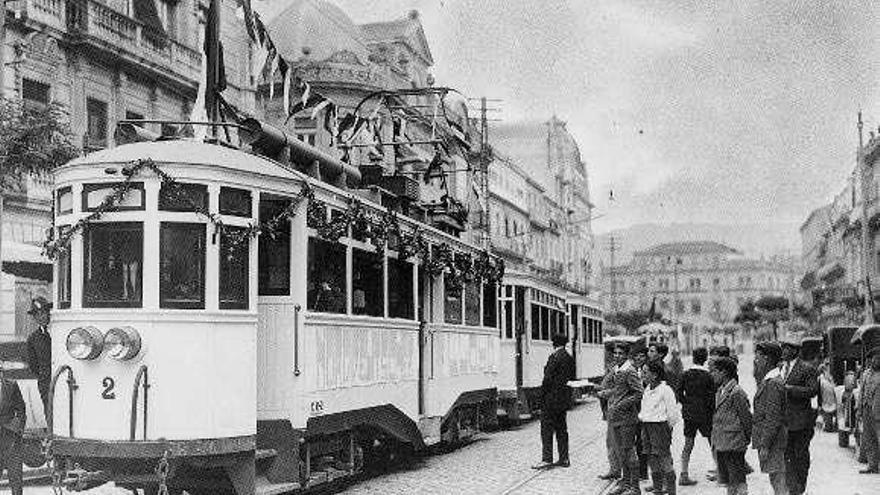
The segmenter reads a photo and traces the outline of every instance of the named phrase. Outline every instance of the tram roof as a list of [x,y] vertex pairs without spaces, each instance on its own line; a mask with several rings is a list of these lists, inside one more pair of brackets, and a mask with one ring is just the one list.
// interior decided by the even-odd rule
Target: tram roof
[[140,142],[123,145],[94,152],[82,157],[77,158],[60,167],[60,169],[77,166],[107,164],[120,164],[148,158],[159,164],[197,165],[202,166],[218,166],[245,172],[294,179],[302,176],[277,163],[260,156],[224,146],[188,140],[174,140],[172,141]]

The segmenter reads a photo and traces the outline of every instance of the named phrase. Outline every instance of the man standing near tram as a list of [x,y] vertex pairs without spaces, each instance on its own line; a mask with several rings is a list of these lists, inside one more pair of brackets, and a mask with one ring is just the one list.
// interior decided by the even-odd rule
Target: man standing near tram
[[38,328],[27,337],[27,353],[26,358],[29,369],[36,375],[38,387],[44,407],[44,411],[47,411],[48,397],[52,371],[51,346],[51,340],[48,327],[50,318],[51,303],[40,295],[32,299],[31,307],[28,312],[34,319]]

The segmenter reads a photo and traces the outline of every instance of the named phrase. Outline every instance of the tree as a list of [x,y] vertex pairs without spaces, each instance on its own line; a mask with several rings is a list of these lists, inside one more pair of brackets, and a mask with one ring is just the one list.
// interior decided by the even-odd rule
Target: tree
[[633,332],[640,327],[652,321],[662,320],[663,316],[659,313],[655,313],[652,319],[649,311],[642,309],[636,309],[632,310],[614,313],[610,314],[608,319],[612,322],[620,325],[626,328],[628,332]]
[[772,326],[773,339],[778,338],[778,326],[780,322],[789,320],[791,312],[797,317],[802,317],[809,312],[803,307],[796,304],[789,310],[789,302],[788,298],[781,296],[763,296],[756,301],[749,300],[742,304],[738,315],[734,318],[734,322],[742,325],[755,327],[761,324],[768,324]]
[[73,136],[68,125],[68,115],[64,107],[56,103],[40,108],[25,106],[21,100],[0,99],[0,253],[2,253],[2,231],[4,195],[19,187],[28,176],[45,174],[79,155],[79,150],[73,143]]

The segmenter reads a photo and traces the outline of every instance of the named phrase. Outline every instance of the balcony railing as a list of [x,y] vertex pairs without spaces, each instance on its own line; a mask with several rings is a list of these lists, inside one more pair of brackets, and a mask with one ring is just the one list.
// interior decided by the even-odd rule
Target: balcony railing
[[67,33],[75,39],[94,44],[101,48],[109,49],[138,64],[150,66],[154,70],[182,80],[193,87],[197,82],[200,74],[201,56],[200,52],[168,38],[165,34],[95,0],[17,0],[12,8],[21,17]]

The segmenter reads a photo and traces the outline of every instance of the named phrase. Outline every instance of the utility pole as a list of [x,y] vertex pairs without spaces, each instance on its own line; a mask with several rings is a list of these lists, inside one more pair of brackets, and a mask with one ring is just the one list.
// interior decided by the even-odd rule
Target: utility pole
[[485,249],[490,249],[491,243],[490,187],[489,180],[489,169],[492,159],[492,155],[489,143],[489,121],[500,121],[500,119],[492,119],[488,117],[490,112],[500,112],[499,108],[490,108],[488,103],[499,103],[504,100],[488,98],[484,96],[477,99],[472,98],[468,101],[479,101],[479,106],[478,110],[480,115],[479,123],[480,127],[479,175],[477,183],[481,200],[482,213],[480,219],[480,228],[481,246]]
[[861,211],[861,226],[862,254],[861,259],[862,279],[865,285],[864,310],[864,324],[874,324],[871,287],[870,280],[871,242],[870,236],[868,207],[870,192],[870,169],[864,147],[863,138],[863,123],[861,110],[859,111],[857,124],[859,137],[858,166],[860,171],[862,200]]
[[610,236],[609,243],[610,261],[609,276],[611,300],[611,307],[614,312],[617,312],[616,289],[617,289],[615,267],[615,254],[620,249],[620,245],[618,244],[618,240],[613,233]]

